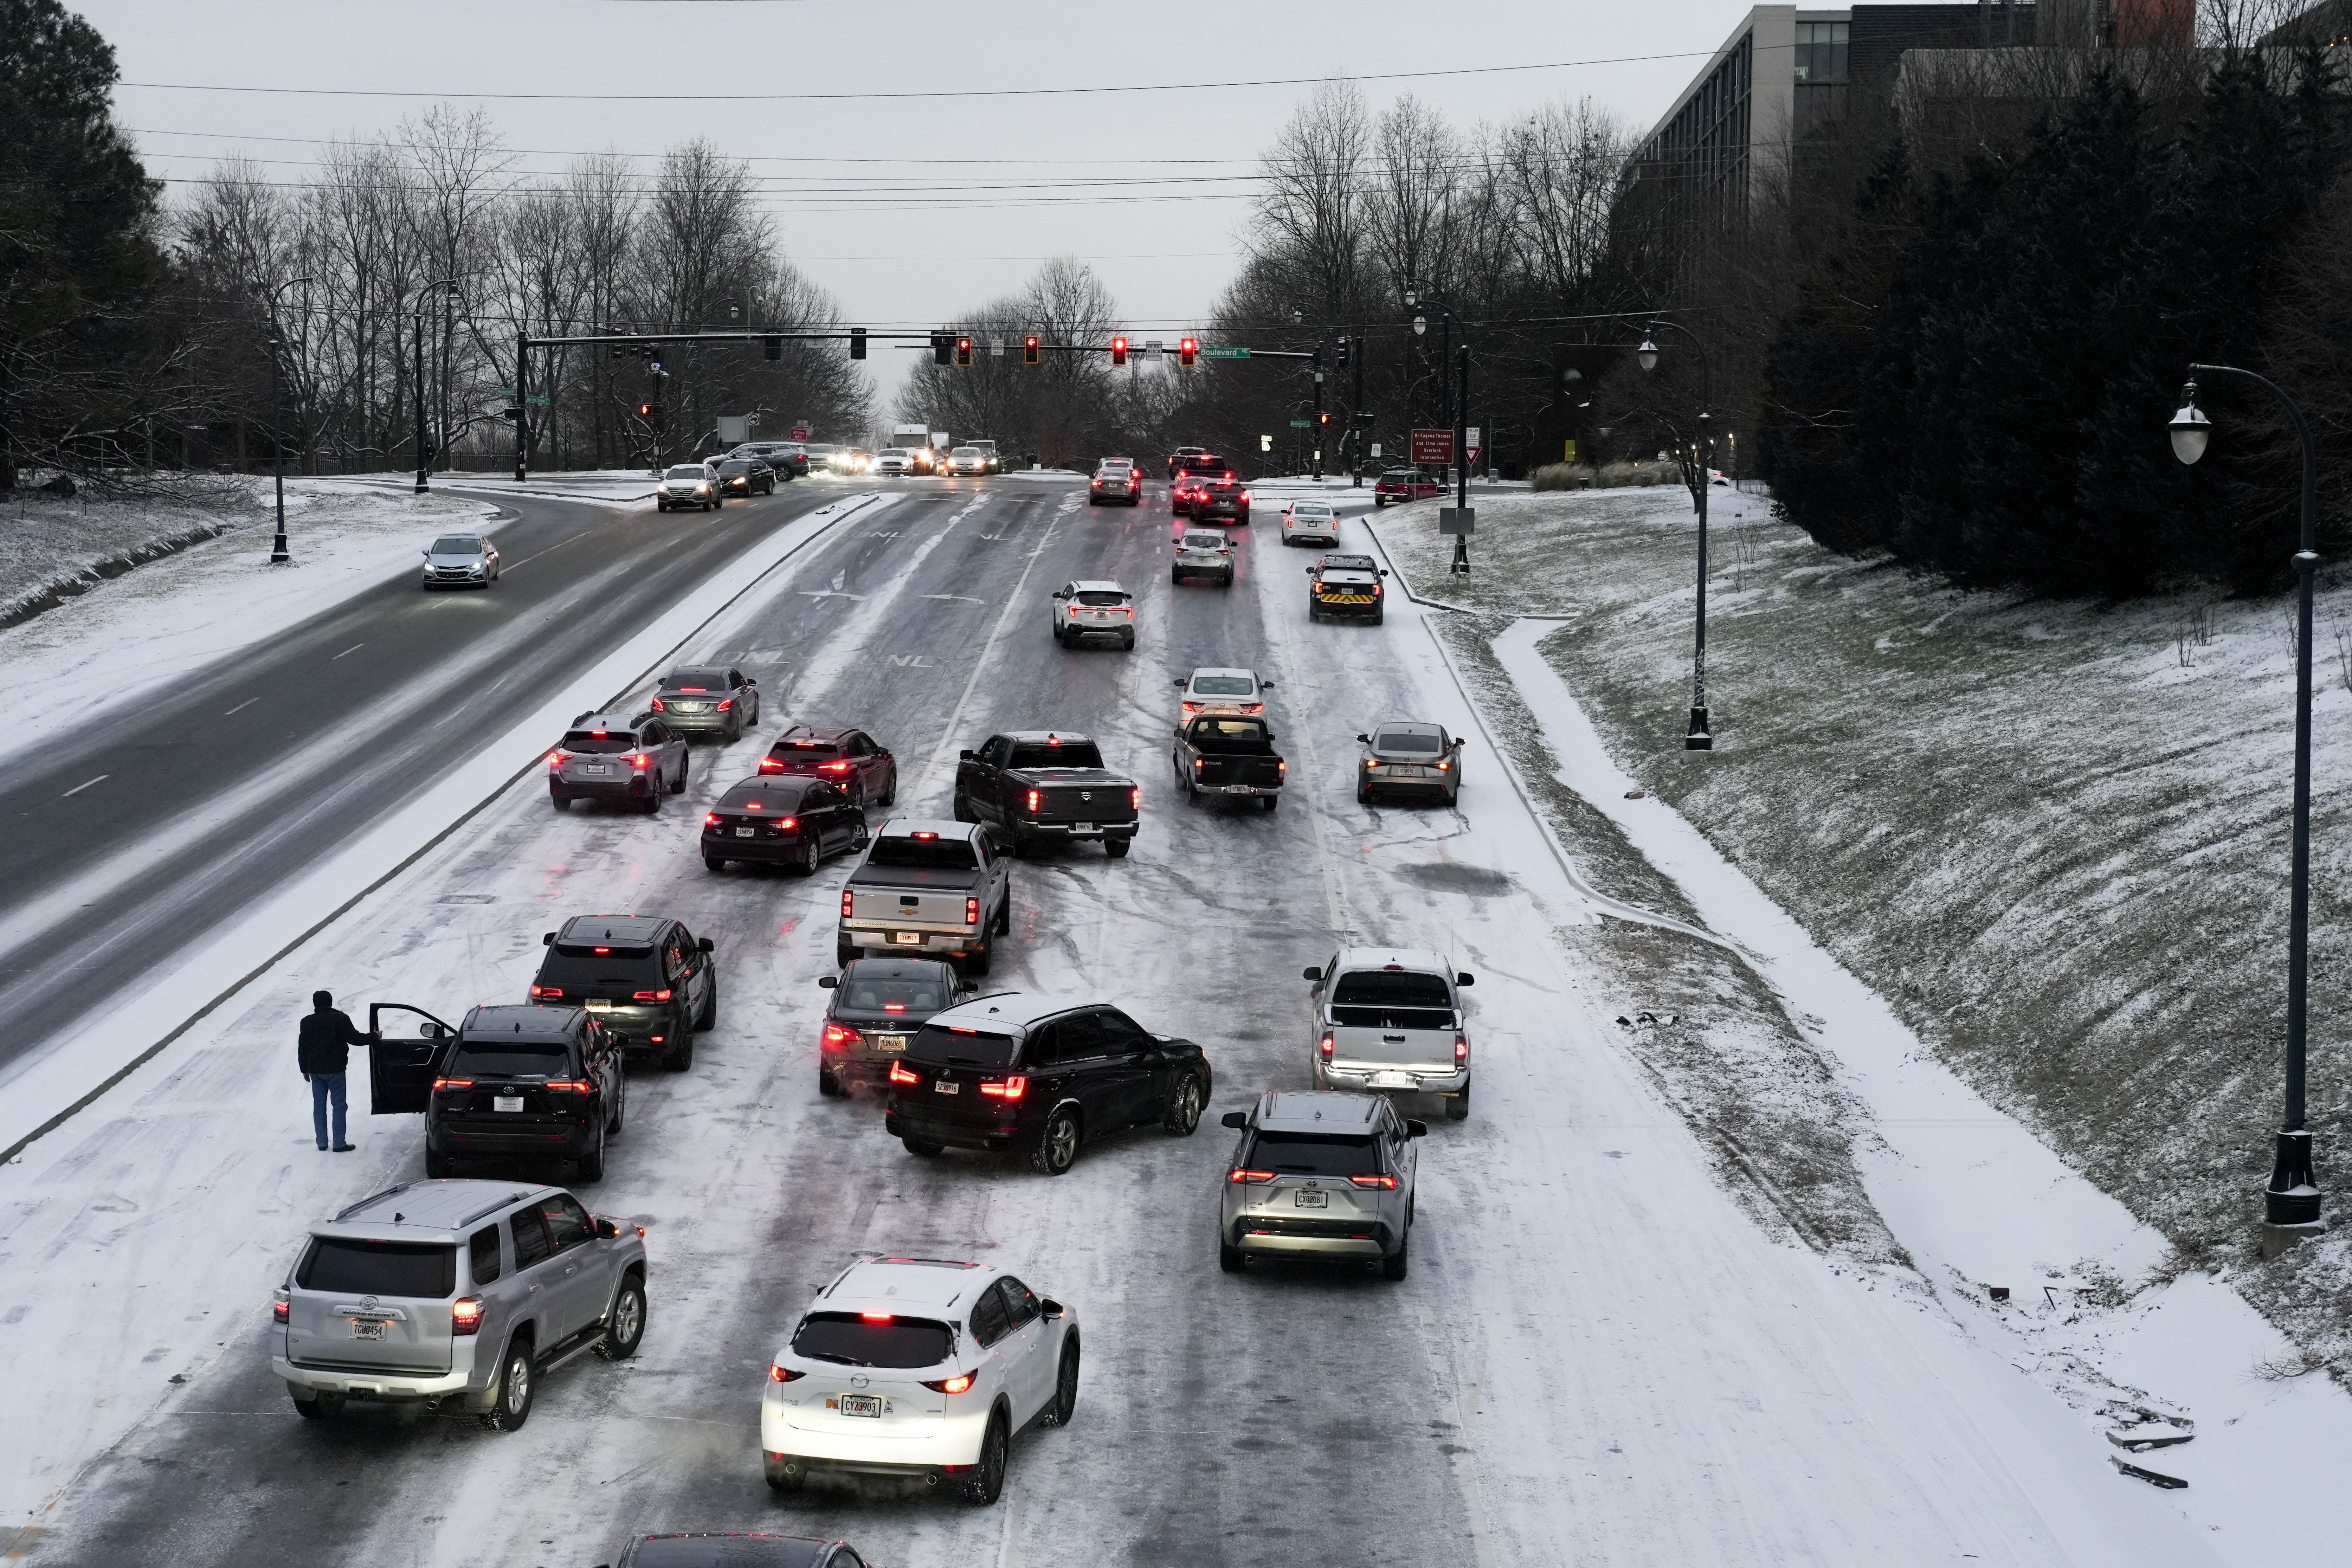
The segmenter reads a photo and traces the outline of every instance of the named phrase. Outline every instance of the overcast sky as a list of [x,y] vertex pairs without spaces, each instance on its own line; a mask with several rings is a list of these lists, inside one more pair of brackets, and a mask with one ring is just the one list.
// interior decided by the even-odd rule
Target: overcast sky
[[[1363,82],[1374,108],[1412,91],[1462,124],[1509,119],[1550,98],[1588,94],[1645,130],[1747,9],[1728,0],[1503,0],[1476,5],[1196,0],[1182,5],[747,0],[87,0],[78,7],[116,47],[122,72],[118,108],[156,175],[187,180],[235,150],[299,179],[323,138],[379,132],[439,99],[487,106],[524,169],[558,171],[572,153],[608,149],[650,155],[697,134],[754,163],[793,259],[840,300],[852,323],[929,327],[1013,287],[1044,257],[1068,252],[1091,262],[1138,331],[1158,337],[1201,320],[1233,271],[1253,164],[1308,88],[1268,86],[1056,96],[813,100],[813,94],[919,93],[1349,76],[1560,62],[1562,68]],[[187,89],[241,87],[358,89],[397,96],[320,96]],[[877,363],[887,392],[898,365]]]

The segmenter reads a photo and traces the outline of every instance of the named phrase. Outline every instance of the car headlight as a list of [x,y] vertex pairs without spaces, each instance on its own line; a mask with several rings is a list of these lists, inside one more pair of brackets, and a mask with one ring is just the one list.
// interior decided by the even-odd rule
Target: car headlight
[[469,568],[469,574],[478,576],[485,574],[487,568],[486,563],[477,563]]
[[694,488],[695,493],[703,493],[709,488],[707,482],[698,482]]

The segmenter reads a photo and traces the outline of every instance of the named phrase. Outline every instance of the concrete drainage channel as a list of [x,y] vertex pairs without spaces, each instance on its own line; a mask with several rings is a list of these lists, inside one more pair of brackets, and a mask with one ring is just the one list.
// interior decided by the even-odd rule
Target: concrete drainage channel
[[148,563],[230,531],[232,523],[205,524],[180,533],[150,542],[131,551],[84,566],[72,574],[56,577],[0,610],[0,628],[10,627],[62,606],[70,600],[142,564]]

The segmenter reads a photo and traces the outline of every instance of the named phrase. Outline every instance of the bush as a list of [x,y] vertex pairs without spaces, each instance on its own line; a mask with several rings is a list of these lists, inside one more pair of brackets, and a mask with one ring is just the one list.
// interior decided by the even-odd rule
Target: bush
[[1569,490],[1591,488],[1596,481],[1595,472],[1590,465],[1559,463],[1541,466],[1534,469],[1530,479],[1534,490]]

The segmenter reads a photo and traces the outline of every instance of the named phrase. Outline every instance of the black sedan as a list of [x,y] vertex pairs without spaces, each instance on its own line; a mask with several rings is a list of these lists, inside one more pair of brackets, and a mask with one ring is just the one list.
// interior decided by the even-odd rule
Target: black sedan
[[728,459],[718,464],[720,498],[758,494],[772,495],[775,488],[775,473],[765,462],[755,459]]
[[843,1095],[855,1085],[877,1083],[904,1054],[908,1038],[929,1017],[952,1005],[970,987],[945,960],[904,958],[857,958],[846,964],[840,975],[820,976],[816,984],[834,993],[823,1022],[818,1081],[819,1094],[829,1097]]
[[701,851],[708,868],[722,871],[730,862],[784,865],[805,875],[814,873],[822,859],[836,853],[863,850],[869,835],[861,809],[838,786],[827,780],[787,775],[768,775],[747,779],[730,787],[706,816],[701,836]]

